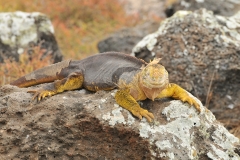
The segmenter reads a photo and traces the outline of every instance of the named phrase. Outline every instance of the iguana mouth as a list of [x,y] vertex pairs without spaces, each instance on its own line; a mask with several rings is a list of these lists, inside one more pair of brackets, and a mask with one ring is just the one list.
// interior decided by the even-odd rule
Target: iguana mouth
[[154,100],[159,94],[163,89],[165,89],[168,84],[169,84],[168,73],[165,68],[164,66],[155,63],[153,64],[150,63],[144,68],[143,69],[139,76],[139,83],[142,89],[146,96],[147,97],[152,100]]

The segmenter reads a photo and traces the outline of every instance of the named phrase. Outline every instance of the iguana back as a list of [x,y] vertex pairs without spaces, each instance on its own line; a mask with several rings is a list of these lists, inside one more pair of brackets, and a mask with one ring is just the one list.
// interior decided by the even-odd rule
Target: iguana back
[[114,52],[108,52],[106,53],[97,54],[81,60],[65,61],[54,64],[35,71],[25,76],[24,76],[13,82],[10,84],[22,87],[26,87],[34,85],[48,82],[52,82],[58,79],[62,79],[66,77],[72,73],[79,73],[83,74],[84,78],[83,87],[97,86],[101,89],[109,88],[110,89],[115,88],[120,78],[126,82],[130,82],[135,74],[139,72],[141,67],[147,65],[144,61],[128,55],[126,54]]

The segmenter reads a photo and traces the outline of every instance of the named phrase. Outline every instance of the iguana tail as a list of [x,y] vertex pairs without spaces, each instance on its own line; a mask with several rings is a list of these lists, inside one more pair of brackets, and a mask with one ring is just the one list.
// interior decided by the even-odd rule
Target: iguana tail
[[12,85],[14,85],[22,88],[23,87],[27,87],[43,83],[52,82],[55,80],[60,79],[65,77],[59,77],[58,75],[61,71],[64,68],[68,67],[70,62],[70,60],[66,60],[68,61],[64,61],[54,64],[53,64],[49,66],[36,70],[20,78],[10,83]]

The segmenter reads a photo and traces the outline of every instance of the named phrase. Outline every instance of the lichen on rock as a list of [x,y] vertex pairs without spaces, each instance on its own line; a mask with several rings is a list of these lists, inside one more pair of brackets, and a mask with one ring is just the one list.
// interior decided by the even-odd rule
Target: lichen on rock
[[200,115],[193,107],[178,100],[172,100],[168,99],[152,101],[143,101],[142,106],[154,114],[155,118],[155,123],[148,123],[144,117],[141,121],[133,116],[126,110],[116,104],[113,96],[116,91],[100,91],[96,93],[77,91],[69,91],[45,99],[39,102],[31,101],[31,94],[27,93],[27,89],[7,85],[0,88],[0,123],[1,127],[0,132],[0,150],[2,159],[34,159],[32,158],[63,159],[71,158],[80,159],[142,159],[205,159],[239,159],[240,157],[235,151],[236,147],[240,144],[239,139],[231,134],[217,121],[212,113],[201,105],[202,112]]
[[177,11],[172,17],[168,18],[161,23],[157,31],[144,37],[133,49],[132,55],[147,60],[155,57],[162,58],[161,64],[163,64],[168,71],[170,82],[176,83],[196,96],[215,114],[218,120],[222,120],[226,122],[225,124],[232,130],[235,125],[240,123],[239,113],[240,105],[240,96],[239,92],[240,78],[240,30],[239,32],[240,24],[240,12],[230,17],[215,15],[212,12],[205,9],[193,11]]
[[239,11],[240,7],[240,1],[238,0],[167,0],[165,3],[165,13],[167,17],[169,17],[173,15],[175,13],[180,10],[185,10],[194,11],[202,8],[206,8],[207,10],[211,10],[214,14],[224,16],[231,16],[235,14]]
[[54,62],[58,62],[62,60],[62,56],[55,38],[54,35],[54,29],[52,24],[49,18],[45,15],[41,13],[37,12],[28,13],[19,11],[15,12],[6,12],[0,13],[0,29],[1,27],[0,34],[0,51],[5,57],[0,56],[0,62],[2,62],[3,58],[10,57],[15,58],[17,61],[20,53],[21,54],[26,50],[30,49],[32,44],[37,45],[41,44],[41,48],[47,49],[46,53],[51,52]]

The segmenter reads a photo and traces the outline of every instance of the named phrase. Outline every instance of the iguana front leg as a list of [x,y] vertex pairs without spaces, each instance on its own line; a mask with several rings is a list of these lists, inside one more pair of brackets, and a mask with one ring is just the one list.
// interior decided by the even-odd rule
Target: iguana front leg
[[149,121],[147,122],[152,122],[152,118],[153,120],[154,118],[153,114],[142,108],[140,106],[137,102],[130,94],[130,89],[126,88],[127,89],[121,89],[116,92],[115,97],[116,102],[122,107],[130,111],[132,114],[140,119],[142,119],[142,117],[144,117]]
[[72,73],[67,77],[63,79],[54,81],[54,82],[47,85],[41,89],[37,90],[29,90],[28,93],[34,93],[33,99],[37,98],[38,100],[39,101],[47,96],[52,96],[59,93],[63,92],[67,90],[74,90],[82,87],[83,81],[83,75],[80,73]]
[[156,98],[162,98],[171,97],[175,99],[178,99],[184,102],[188,102],[190,105],[194,105],[194,107],[198,110],[196,111],[201,112],[200,106],[196,101],[195,99],[190,96],[188,92],[179,86],[173,83],[168,84],[168,87],[163,90]]

